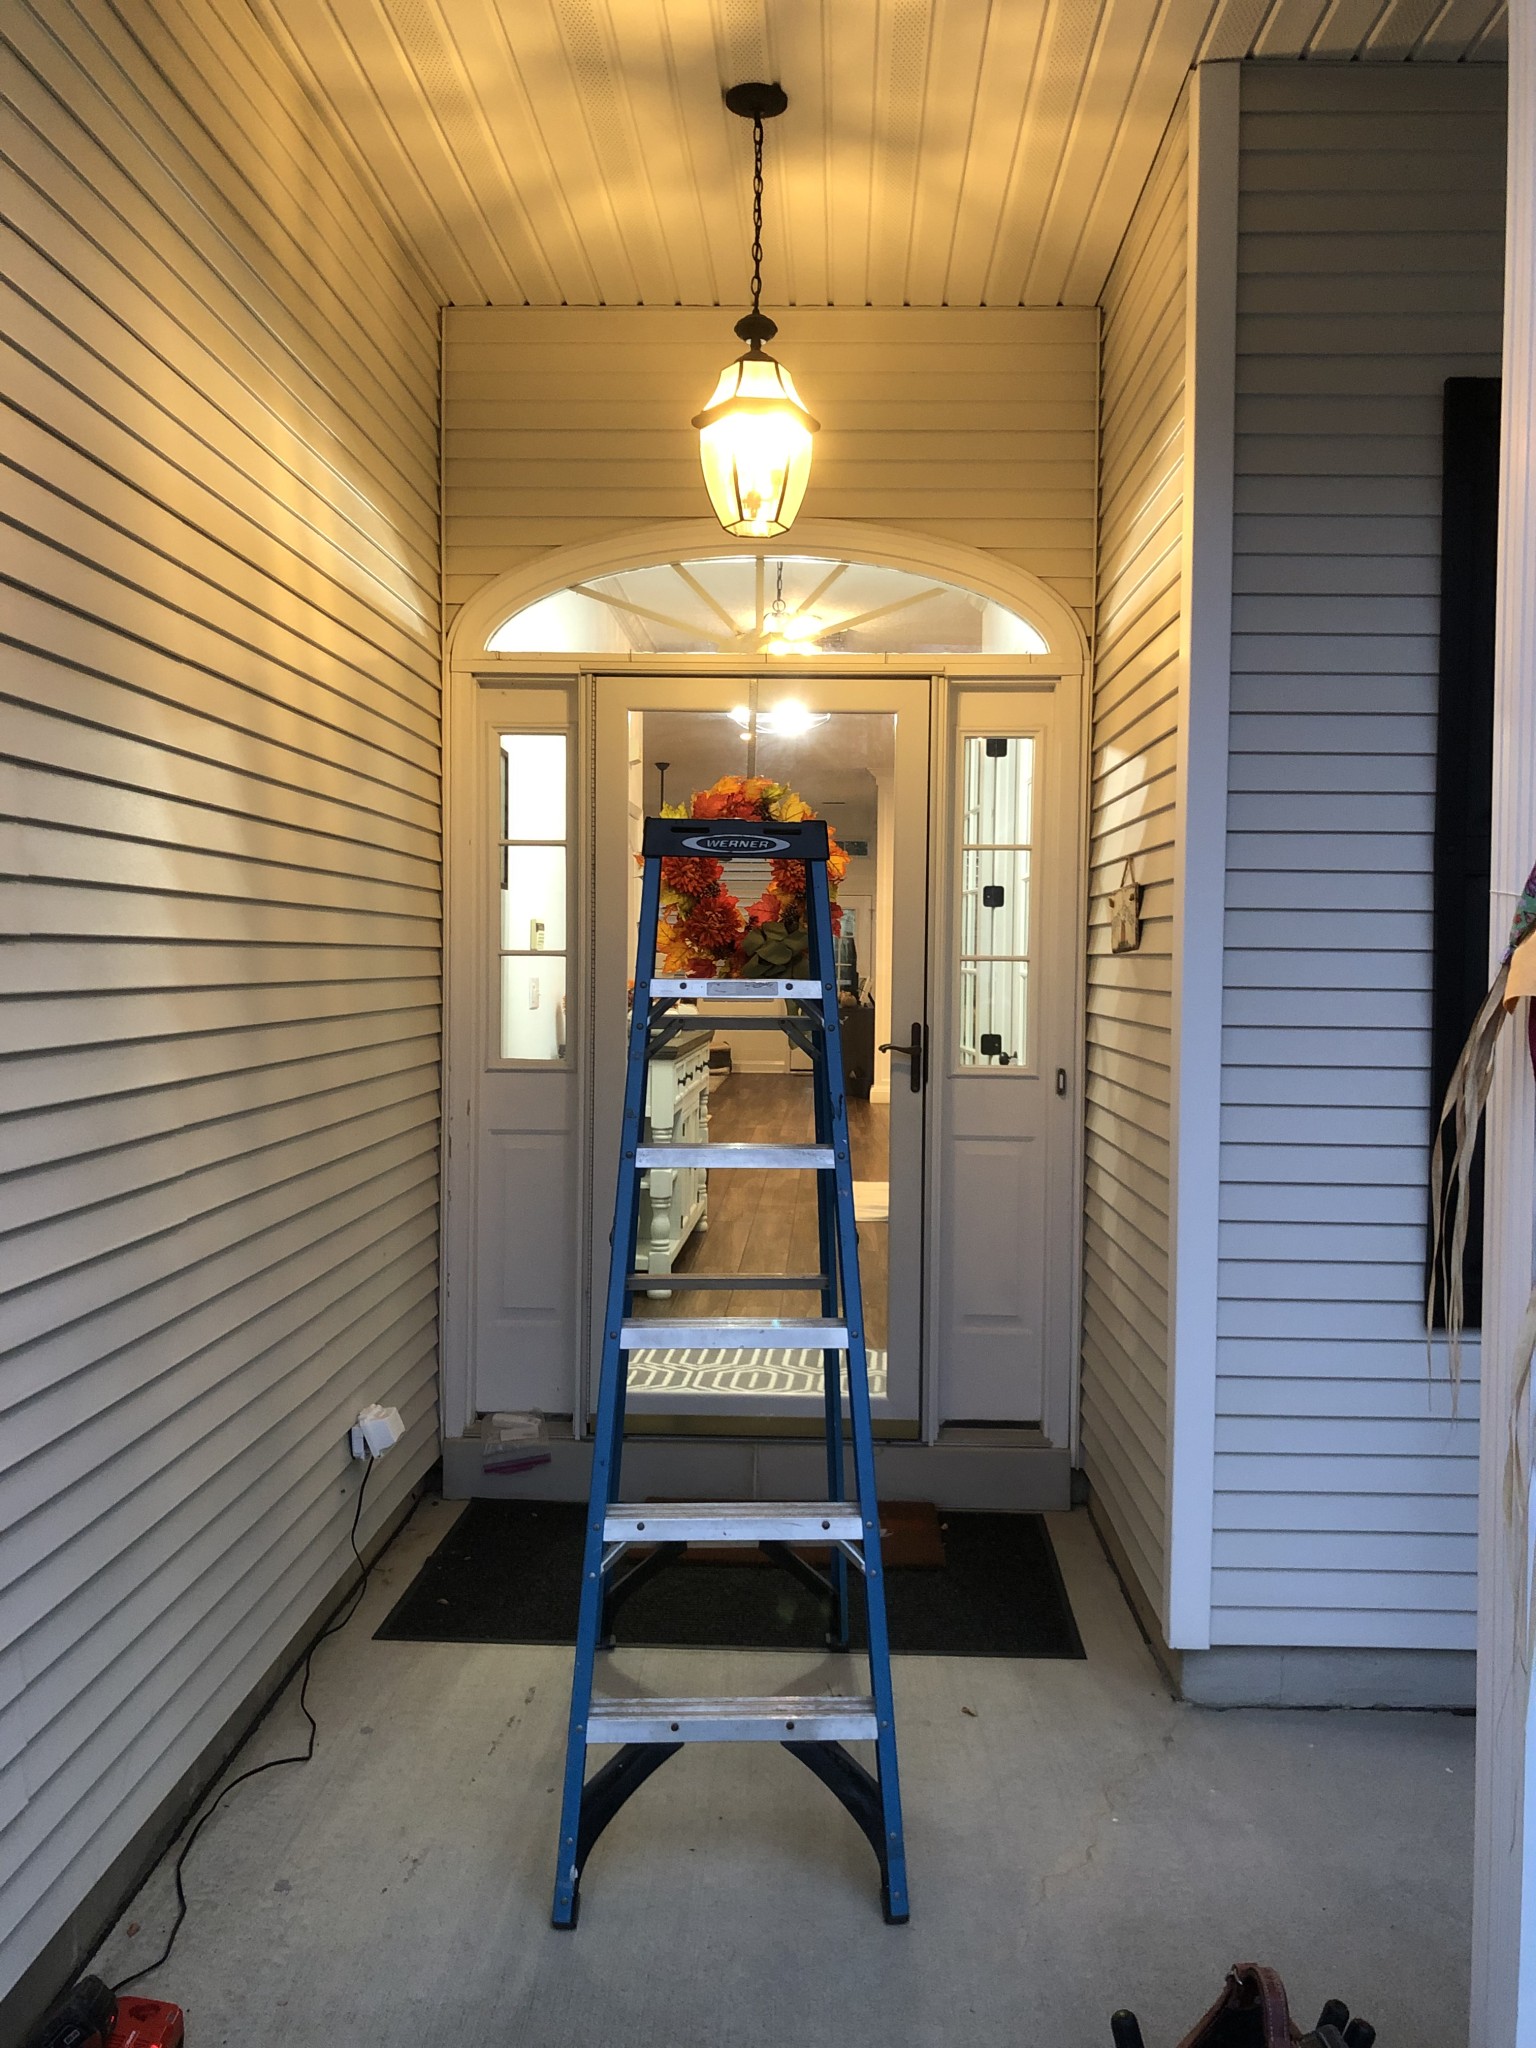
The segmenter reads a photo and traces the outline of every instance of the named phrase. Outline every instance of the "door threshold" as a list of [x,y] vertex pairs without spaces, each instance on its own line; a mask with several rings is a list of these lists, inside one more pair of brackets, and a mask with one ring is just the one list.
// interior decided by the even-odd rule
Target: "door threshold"
[[1039,1448],[1048,1446],[1049,1441],[1038,1423],[971,1423],[945,1424],[940,1427],[938,1441],[941,1445],[1004,1446]]
[[[922,1443],[912,1438],[875,1440],[877,1491],[886,1499],[928,1500],[953,1511],[1036,1512],[1069,1508],[1071,1493],[1070,1454],[1034,1432],[976,1432],[982,1441]],[[665,1434],[646,1432],[626,1437],[622,1485],[627,1498],[702,1498],[721,1501],[822,1498],[826,1482],[825,1447],[819,1438],[766,1434],[749,1439],[711,1431],[685,1435],[672,1430]],[[590,1485],[591,1442],[550,1435],[542,1442],[490,1447],[479,1436],[446,1439],[443,1449],[443,1492],[448,1499],[586,1500]],[[520,1469],[486,1472],[486,1455]]]

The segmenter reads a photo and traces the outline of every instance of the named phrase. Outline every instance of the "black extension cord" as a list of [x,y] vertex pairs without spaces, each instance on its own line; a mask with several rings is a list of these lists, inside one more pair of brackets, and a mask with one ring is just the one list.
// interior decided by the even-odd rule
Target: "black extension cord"
[[248,1769],[225,1785],[192,1826],[176,1860],[174,1878],[178,1905],[176,1915],[161,1953],[151,1962],[110,1986],[114,1996],[167,1962],[189,1909],[183,1879],[184,1866],[203,1828],[227,1798],[243,1784],[265,1772],[292,1765],[306,1764],[313,1759],[319,1728],[306,1702],[315,1654],[322,1644],[345,1627],[358,1610],[370,1580],[372,1567],[365,1564],[356,1541],[367,1484],[376,1459],[370,1453],[362,1478],[348,1538],[361,1576],[336,1618],[315,1638],[305,1657],[298,1705],[310,1727],[305,1749],[300,1753],[271,1759]]

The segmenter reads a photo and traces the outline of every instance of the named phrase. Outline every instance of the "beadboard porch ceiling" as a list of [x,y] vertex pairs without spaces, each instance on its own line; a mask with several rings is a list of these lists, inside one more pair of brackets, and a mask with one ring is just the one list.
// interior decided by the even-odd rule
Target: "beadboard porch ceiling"
[[721,87],[748,77],[782,80],[792,104],[769,132],[765,292],[771,303],[810,306],[1047,306],[1095,304],[1188,67],[1203,58],[1446,63],[1504,58],[1504,0],[253,0],[305,67],[446,304],[732,306],[745,301],[750,133],[721,106]]

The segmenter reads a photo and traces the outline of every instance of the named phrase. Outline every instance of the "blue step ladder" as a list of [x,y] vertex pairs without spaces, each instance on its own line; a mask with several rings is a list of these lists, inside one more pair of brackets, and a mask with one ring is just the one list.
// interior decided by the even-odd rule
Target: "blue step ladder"
[[[610,1273],[607,1295],[552,1920],[557,1928],[576,1926],[582,1868],[607,1822],[656,1769],[688,1742],[778,1742],[836,1795],[868,1837],[879,1865],[884,1919],[904,1924],[908,1902],[862,1300],[838,1011],[825,822],[774,825],[652,817],[644,822],[641,903]],[[622,1599],[691,1544],[756,1546],[822,1590],[830,1605],[829,1645],[848,1647],[850,1566],[864,1581],[870,1690],[864,1697],[615,1698],[593,1694],[597,1660]],[[623,1501],[620,1492],[629,1353],[638,1348],[718,1346],[822,1351],[827,1498],[819,1501],[661,1505]],[[656,1284],[635,1266],[640,1180],[646,1170],[694,1167],[816,1171],[820,1272],[804,1276],[667,1274],[669,1289],[795,1290],[819,1293],[820,1315],[666,1320],[635,1319],[633,1298]],[[642,1144],[648,1061],[697,1018],[676,1005],[692,1000],[761,1002],[783,998],[785,1015],[742,1017],[744,1027],[780,1029],[812,1060],[814,1144]],[[805,862],[808,948],[803,978],[714,981],[655,975],[663,860],[673,856],[731,860],[775,858]],[[844,1360],[856,1497],[845,1498],[843,1400]],[[827,1546],[830,1567],[823,1577],[801,1555],[804,1546]],[[619,1751],[588,1777],[588,1750],[615,1743]],[[842,1745],[874,1743],[873,1774]]]

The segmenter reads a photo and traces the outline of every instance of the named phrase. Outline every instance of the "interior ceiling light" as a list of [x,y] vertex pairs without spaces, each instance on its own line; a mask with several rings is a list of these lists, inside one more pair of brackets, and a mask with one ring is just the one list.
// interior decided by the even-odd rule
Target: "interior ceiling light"
[[706,408],[691,421],[699,432],[701,464],[712,507],[724,530],[745,538],[769,538],[789,530],[803,499],[810,472],[813,436],[820,426],[802,404],[789,373],[762,345],[776,336],[776,324],[761,312],[763,122],[784,112],[788,97],[777,83],[750,82],[731,87],[724,96],[729,111],[753,123],[754,152],[751,311],[735,324],[735,332],[748,346],[747,352],[726,367]]
[[804,609],[791,613],[784,597],[784,563],[781,558],[776,569],[776,595],[763,621],[763,629],[759,641],[759,651],[777,657],[794,654],[813,655],[821,651],[816,642],[819,635],[828,630],[827,623],[814,613]]
[[829,720],[830,713],[812,711],[798,700],[786,699],[765,710],[755,711],[748,705],[734,706],[729,715],[743,730],[744,737],[769,737],[790,738],[799,737]]
[[826,630],[826,623],[814,614],[805,614],[785,621],[781,627],[770,632],[762,643],[762,652],[777,657],[796,654],[808,656],[816,655],[824,651],[817,643],[817,636]]

